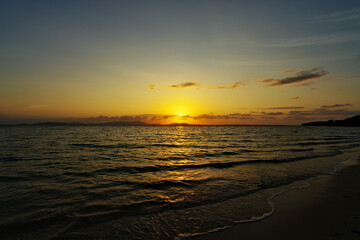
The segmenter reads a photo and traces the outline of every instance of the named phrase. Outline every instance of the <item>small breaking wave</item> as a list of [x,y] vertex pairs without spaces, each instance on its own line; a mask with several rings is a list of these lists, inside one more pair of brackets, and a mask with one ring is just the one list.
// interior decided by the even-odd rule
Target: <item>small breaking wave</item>
[[336,156],[342,152],[332,152],[330,153],[306,156],[295,157],[291,158],[261,160],[261,159],[237,161],[219,162],[214,162],[202,164],[189,164],[167,165],[143,166],[134,166],[130,167],[126,166],[118,166],[120,167],[101,169],[94,172],[98,174],[113,172],[117,172],[140,173],[150,172],[167,171],[174,171],[190,169],[214,168],[219,169],[235,167],[235,166],[249,164],[279,164],[289,162],[298,161],[306,159],[316,158],[323,157]]
[[[253,216],[249,219],[240,220],[236,220],[230,225],[228,225],[202,232],[192,233],[180,233],[174,240],[182,240],[198,236],[208,235],[209,234],[227,229],[235,225],[240,224],[257,222],[265,219],[273,215],[276,209],[275,206],[275,198],[287,192],[298,189],[302,189],[310,187],[312,181],[322,176],[327,175],[332,175],[339,171],[339,169],[343,166],[344,162],[348,160],[347,158],[344,158],[335,166],[333,172],[324,173],[304,180],[300,179],[299,180],[302,184],[298,186],[290,186],[280,191],[269,196],[267,200],[267,204],[271,207],[271,211],[265,212],[260,216]],[[291,184],[293,183],[288,183]]]

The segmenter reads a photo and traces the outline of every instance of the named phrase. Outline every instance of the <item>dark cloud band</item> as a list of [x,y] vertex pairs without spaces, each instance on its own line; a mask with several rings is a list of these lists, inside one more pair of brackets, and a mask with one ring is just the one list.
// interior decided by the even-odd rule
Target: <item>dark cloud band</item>
[[194,87],[199,86],[199,84],[192,82],[186,82],[184,83],[177,84],[175,85],[171,85],[167,87],[174,88],[181,88]]
[[306,69],[286,71],[285,73],[291,73],[296,75],[294,76],[288,77],[280,79],[267,79],[260,81],[265,84],[270,87],[275,86],[279,86],[289,84],[298,83],[306,81],[308,81],[319,78],[328,74],[328,72],[320,69],[323,69],[320,67],[314,67],[307,70]]

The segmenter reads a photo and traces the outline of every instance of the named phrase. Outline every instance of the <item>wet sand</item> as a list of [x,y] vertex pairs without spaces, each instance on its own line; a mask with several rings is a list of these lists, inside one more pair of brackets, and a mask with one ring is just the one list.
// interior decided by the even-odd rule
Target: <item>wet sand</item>
[[275,198],[275,211],[273,215],[258,222],[238,224],[224,230],[192,238],[191,239],[213,240],[218,239],[226,240],[251,239],[360,239],[360,170],[359,153],[355,152],[353,160],[348,160],[342,168],[334,175],[324,176],[319,177],[311,181],[310,187],[302,189],[293,190],[280,195]]

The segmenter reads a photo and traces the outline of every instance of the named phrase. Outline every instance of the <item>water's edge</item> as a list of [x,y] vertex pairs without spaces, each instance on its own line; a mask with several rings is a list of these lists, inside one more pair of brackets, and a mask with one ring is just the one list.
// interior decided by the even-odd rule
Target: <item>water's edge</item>
[[217,232],[225,230],[235,226],[236,225],[248,223],[253,223],[258,222],[270,217],[275,213],[276,209],[275,205],[275,201],[277,197],[286,193],[290,191],[301,189],[309,188],[314,181],[326,176],[334,175],[340,171],[344,167],[347,162],[352,162],[352,164],[360,164],[359,159],[360,161],[360,155],[358,156],[345,157],[345,156],[341,157],[341,155],[350,155],[352,152],[355,156],[355,152],[360,153],[360,148],[356,147],[348,151],[344,152],[340,154],[339,159],[338,165],[336,166],[332,172],[327,173],[323,173],[319,175],[305,180],[300,180],[277,188],[286,188],[271,195],[267,200],[267,202],[271,209],[269,212],[265,212],[260,216],[254,216],[249,219],[238,221],[234,221],[233,224],[213,229],[205,232],[193,233],[183,233],[178,235],[174,240],[180,240],[189,239],[194,237],[206,235]]

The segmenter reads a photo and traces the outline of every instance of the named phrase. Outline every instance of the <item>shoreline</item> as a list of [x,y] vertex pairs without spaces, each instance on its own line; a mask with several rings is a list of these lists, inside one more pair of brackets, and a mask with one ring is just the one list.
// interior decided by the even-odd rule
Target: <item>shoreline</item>
[[260,220],[249,222],[237,223],[230,227],[211,232],[201,235],[193,236],[185,239],[211,240],[220,239],[228,240],[247,239],[338,239],[359,239],[360,235],[360,193],[360,188],[356,185],[360,183],[360,155],[357,147],[351,152],[346,154],[351,154],[350,159],[345,159],[339,166],[334,174],[322,175],[306,181],[311,185],[305,188],[298,188],[281,193],[273,198],[272,202],[275,206],[275,211],[270,215]]

